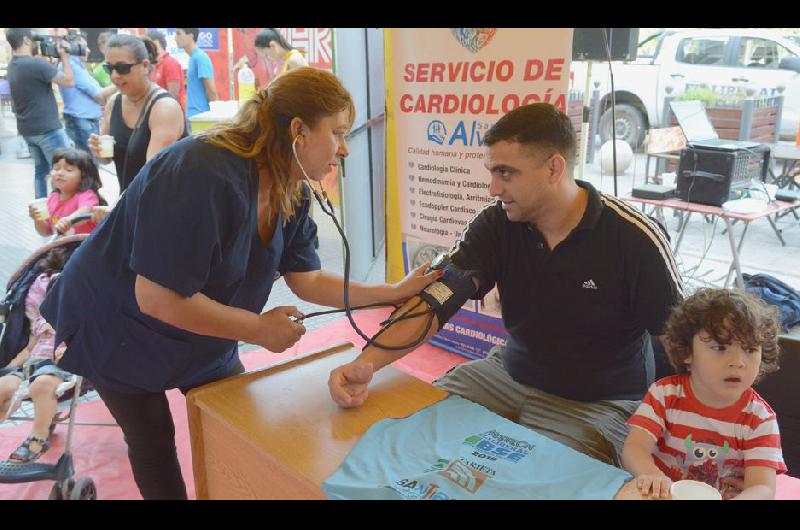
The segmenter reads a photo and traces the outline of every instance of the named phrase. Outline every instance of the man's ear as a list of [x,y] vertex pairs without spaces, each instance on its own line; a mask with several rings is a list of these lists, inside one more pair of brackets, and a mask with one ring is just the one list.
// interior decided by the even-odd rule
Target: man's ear
[[562,155],[557,153],[550,158],[548,162],[549,176],[549,181],[552,185],[556,183],[562,178],[566,171],[566,161]]

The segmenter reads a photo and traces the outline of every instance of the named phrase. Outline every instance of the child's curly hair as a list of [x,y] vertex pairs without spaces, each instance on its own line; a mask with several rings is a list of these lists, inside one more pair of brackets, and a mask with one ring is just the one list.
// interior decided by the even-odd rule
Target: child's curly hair
[[685,362],[693,352],[693,338],[698,332],[705,331],[718,343],[727,345],[736,340],[746,348],[762,346],[762,357],[757,381],[764,375],[778,369],[778,310],[752,295],[740,290],[701,288],[674,308],[666,324],[665,334],[668,345],[667,351],[669,360],[678,373],[688,372],[688,368]]

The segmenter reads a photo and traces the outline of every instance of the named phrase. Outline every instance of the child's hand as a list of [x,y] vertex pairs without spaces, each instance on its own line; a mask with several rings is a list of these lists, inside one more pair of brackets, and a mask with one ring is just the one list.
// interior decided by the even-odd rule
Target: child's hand
[[29,215],[34,221],[38,221],[38,214],[37,210],[33,206],[29,205]]
[[652,488],[652,496],[657,497],[666,498],[670,496],[670,489],[672,482],[670,478],[662,474],[658,475],[650,474],[641,474],[636,479],[636,483],[637,487],[643,495],[649,494]]
[[66,217],[64,217],[57,222],[54,227],[57,232],[61,234],[65,233],[72,227],[72,223],[70,219]]

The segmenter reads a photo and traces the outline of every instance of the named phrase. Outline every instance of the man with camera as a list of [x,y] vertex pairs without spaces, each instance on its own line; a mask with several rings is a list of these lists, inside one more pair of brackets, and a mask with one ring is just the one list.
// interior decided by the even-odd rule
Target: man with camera
[[[64,87],[74,87],[74,74],[69,58],[69,43],[52,44],[47,42],[46,37],[34,36],[30,28],[7,28],[6,37],[13,51],[13,56],[8,68],[7,74],[19,133],[25,139],[35,163],[35,198],[47,197],[47,187],[46,178],[50,171],[50,161],[55,150],[68,147],[69,143],[59,117],[57,104],[52,88],[52,82]],[[60,61],[63,65],[63,71],[59,72],[55,66],[43,58],[33,56],[33,45],[35,39],[44,41],[42,48],[52,56],[57,54]]]
[[72,66],[74,81],[74,87],[59,87],[64,105],[63,110],[65,130],[68,136],[74,143],[76,148],[91,153],[88,143],[89,135],[94,134],[99,134],[99,121],[103,113],[103,106],[109,96],[117,90],[116,86],[112,85],[103,89],[95,78],[90,74],[85,65],[89,52],[85,38],[80,34],[72,34],[67,37],[67,41],[71,43],[71,53],[68,60],[58,66],[59,72],[63,71],[64,65],[68,62]]

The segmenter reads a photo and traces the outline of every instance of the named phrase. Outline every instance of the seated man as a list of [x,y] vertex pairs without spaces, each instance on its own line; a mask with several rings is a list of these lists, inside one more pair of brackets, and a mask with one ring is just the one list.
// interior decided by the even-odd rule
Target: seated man
[[[433,318],[426,340],[449,319],[468,298],[481,299],[496,285],[501,298],[503,321],[509,335],[506,347],[495,347],[485,359],[459,365],[433,384],[470,400],[592,457],[619,466],[622,446],[628,430],[624,423],[635,410],[655,377],[650,334],[659,337],[672,305],[682,300],[683,286],[665,235],[650,218],[618,199],[598,192],[591,184],[573,179],[573,162],[576,158],[576,134],[568,117],[551,104],[535,103],[509,112],[487,131],[484,140],[486,154],[484,163],[491,176],[489,193],[498,200],[475,215],[449,253],[451,262],[443,276],[400,309],[418,314],[427,303],[434,314],[400,320],[379,335],[379,344],[391,348],[415,342]],[[345,408],[363,404],[373,372],[405,355],[413,348],[387,349],[369,344],[357,359],[332,371],[328,382],[333,400]]]

